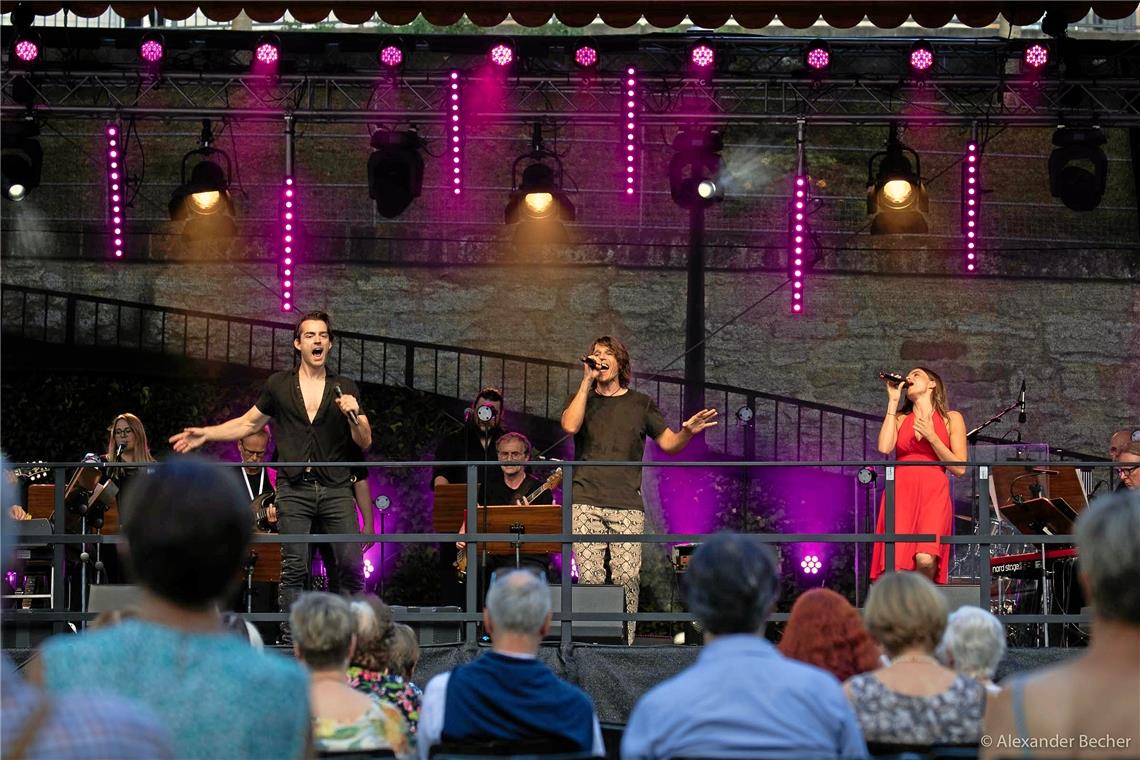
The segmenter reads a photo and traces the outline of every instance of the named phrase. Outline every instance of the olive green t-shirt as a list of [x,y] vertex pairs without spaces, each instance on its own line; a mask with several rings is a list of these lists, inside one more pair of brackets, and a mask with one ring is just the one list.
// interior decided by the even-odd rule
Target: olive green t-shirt
[[[646,437],[656,438],[668,428],[654,400],[641,392],[630,390],[624,394],[611,397],[601,396],[592,390],[588,398],[583,423],[575,437],[575,461],[642,461]],[[609,466],[592,467],[579,465],[574,470],[572,498],[575,503],[626,509],[644,510],[641,494],[642,469],[640,465],[623,467]]]

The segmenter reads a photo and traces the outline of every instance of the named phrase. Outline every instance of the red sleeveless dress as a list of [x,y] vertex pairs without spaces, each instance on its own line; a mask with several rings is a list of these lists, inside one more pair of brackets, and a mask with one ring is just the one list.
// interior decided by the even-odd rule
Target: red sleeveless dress
[[[953,514],[948,477],[943,466],[920,467],[895,467],[895,532],[935,534],[940,537],[952,533]],[[895,570],[915,570],[914,554],[923,553],[939,558],[936,581],[943,584],[947,582],[950,557],[950,545],[937,541],[927,543],[899,542],[895,544]],[[928,440],[917,440],[914,431],[914,416],[912,412],[906,416],[898,432],[896,444],[896,460],[901,461],[940,462]],[[870,576],[872,581],[885,572],[885,544],[874,543]],[[933,417],[934,430],[945,446],[950,447],[950,435],[943,420],[937,412]],[[880,502],[876,533],[885,533],[885,492]]]

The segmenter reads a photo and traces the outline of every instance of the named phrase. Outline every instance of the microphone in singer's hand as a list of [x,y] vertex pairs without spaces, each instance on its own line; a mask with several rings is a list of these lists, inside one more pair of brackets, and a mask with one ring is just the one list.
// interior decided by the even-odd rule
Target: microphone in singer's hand
[[1020,390],[1018,400],[1019,413],[1018,418],[1018,423],[1025,423],[1027,418],[1026,415],[1026,404],[1025,400],[1026,394],[1026,384],[1024,379],[1023,379]]
[[[357,425],[358,423],[357,411],[349,411],[347,414],[352,425]],[[334,386],[334,391],[337,399],[340,399],[344,395],[339,384]]]
[[125,449],[125,444],[118,443],[115,448],[114,457],[116,460],[120,458],[122,453]]
[[878,373],[878,377],[883,380],[890,382],[891,384],[901,386],[907,384],[905,377],[897,373],[891,372],[881,372]]
[[600,369],[599,365],[593,357],[589,356],[584,356],[580,358],[581,363],[582,362],[592,369],[596,370]]

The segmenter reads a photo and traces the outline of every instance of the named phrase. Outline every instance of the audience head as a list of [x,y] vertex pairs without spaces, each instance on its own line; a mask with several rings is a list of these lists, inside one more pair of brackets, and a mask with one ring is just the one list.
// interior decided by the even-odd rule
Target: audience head
[[858,612],[843,596],[829,589],[817,588],[803,593],[794,604],[779,647],[781,653],[788,657],[807,663],[831,672],[841,682],[853,676],[879,667],[879,648],[868,632]]
[[351,603],[357,643],[350,664],[369,671],[382,672],[390,669],[390,659],[394,628],[391,609],[376,596],[361,595],[354,598]]
[[917,649],[932,654],[941,639],[947,623],[947,603],[934,584],[923,575],[913,572],[887,572],[871,586],[864,612],[865,621],[872,636],[882,645],[888,656],[893,657],[908,649]]
[[1120,465],[1116,471],[1118,477],[1126,489],[1133,490],[1140,489],[1140,441],[1132,441],[1118,453],[1115,460]]
[[691,558],[686,578],[686,598],[689,609],[707,631],[714,635],[739,634],[755,634],[760,632],[777,598],[778,586],[778,564],[774,552],[754,536],[742,534],[720,533],[701,544]]
[[402,623],[395,623],[393,631],[393,640],[389,655],[389,671],[407,681],[411,681],[420,656],[420,649],[415,632],[410,626]]
[[1099,618],[1140,627],[1140,548],[1140,490],[1122,490],[1095,500],[1078,518],[1075,531],[1079,554],[1082,580],[1090,603]]
[[168,460],[153,473],[144,474],[133,483],[122,505],[130,564],[137,582],[159,597],[184,608],[202,608],[226,594],[237,581],[240,568],[245,559],[252,532],[247,495],[239,484],[237,472],[194,457],[180,457]]
[[346,670],[355,642],[353,613],[348,601],[341,597],[327,592],[308,592],[302,594],[291,607],[289,617],[295,653],[312,670]]
[[549,626],[552,612],[550,592],[546,583],[535,574],[526,570],[511,570],[505,573],[495,573],[486,597],[484,618],[489,632],[494,641],[496,633],[533,637],[536,644],[545,634]]
[[1000,620],[988,611],[976,606],[962,606],[949,615],[945,632],[937,650],[938,659],[958,672],[978,680],[993,680],[998,666],[1006,651],[1006,635],[1004,627]]

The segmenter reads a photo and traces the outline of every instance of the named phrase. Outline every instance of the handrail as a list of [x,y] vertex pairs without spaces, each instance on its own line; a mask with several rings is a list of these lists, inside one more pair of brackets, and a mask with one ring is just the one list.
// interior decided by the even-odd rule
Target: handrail
[[[857,524],[855,533],[756,533],[758,540],[768,543],[862,544],[884,542],[887,566],[893,566],[894,541],[928,541],[936,538],[928,534],[897,533],[894,529],[894,468],[933,466],[929,463],[877,460],[850,461],[746,462],[745,466],[761,468],[784,467],[807,468],[881,466],[887,469],[885,493],[886,529],[882,534],[863,533]],[[369,542],[418,544],[466,540],[469,561],[475,558],[479,542],[559,542],[563,546],[564,569],[573,543],[600,539],[598,535],[573,533],[568,509],[563,508],[561,532],[548,534],[483,533],[476,528],[476,471],[499,464],[485,461],[442,462],[467,467],[466,533],[387,533],[367,537]],[[965,461],[978,488],[977,524],[986,530],[975,535],[946,536],[941,539],[950,544],[978,545],[982,548],[979,569],[979,604],[984,608],[990,604],[992,545],[1070,544],[1074,537],[1048,534],[995,534],[991,523],[990,482],[994,464],[1024,465],[1022,461],[980,463]],[[569,621],[687,621],[693,618],[687,613],[606,613],[574,611],[568,573],[562,573],[562,611],[554,618]],[[54,545],[53,563],[57,578],[64,578],[64,544],[123,544],[125,537],[65,533],[64,521],[56,521],[52,535],[27,537],[16,545]],[[563,505],[572,503],[573,475],[575,465],[616,466],[739,468],[742,463],[719,461],[649,462],[606,461],[592,462],[560,461],[564,472]],[[476,608],[475,573],[467,574],[467,599],[463,613],[431,613],[408,616],[409,620],[464,622],[467,627],[467,641],[474,640],[475,624],[481,618]],[[51,622],[91,619],[91,614],[66,612],[58,585],[50,611],[2,611],[5,621],[28,620]],[[255,543],[360,543],[360,534],[281,535],[255,538]],[[622,541],[659,544],[704,540],[708,533],[653,533],[621,534]],[[56,514],[64,512],[63,489],[67,468],[88,465],[83,462],[30,463],[24,466],[45,467],[54,473]],[[999,616],[1003,621],[1013,623],[1086,622],[1087,615],[1017,614]],[[221,467],[343,466],[347,463],[260,463],[222,462]],[[409,462],[361,462],[348,465],[380,468],[430,467],[441,462],[413,461]],[[252,621],[282,621],[286,616],[279,612],[246,615]],[[128,467],[131,463],[108,463],[102,466],[108,469]],[[563,644],[570,642],[570,627],[562,627]],[[786,613],[770,616],[772,621],[787,620]],[[1112,467],[1113,462],[1096,462],[1092,467]],[[160,462],[147,467],[160,469],[165,464]]]
[[[288,323],[3,283],[0,293],[4,332],[25,338],[73,346],[110,346],[217,361],[271,371],[293,366],[292,325]],[[338,372],[363,382],[393,385],[464,400],[486,385],[502,387],[513,410],[554,420],[577,385],[572,374],[579,364],[451,345],[351,331],[337,331],[330,363]],[[708,405],[720,409],[724,421],[718,430],[705,436],[709,447],[741,460],[769,459],[782,461],[866,458],[873,453],[879,415],[727,384],[705,383]],[[681,422],[684,378],[661,373],[636,373],[636,387],[654,397],[667,419]],[[1088,460],[1096,457],[1056,448],[1051,453],[1062,458]],[[736,410],[748,409],[753,419],[738,425],[731,424]],[[978,436],[979,442],[1007,443],[999,438]]]

